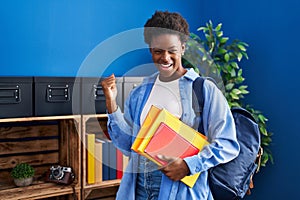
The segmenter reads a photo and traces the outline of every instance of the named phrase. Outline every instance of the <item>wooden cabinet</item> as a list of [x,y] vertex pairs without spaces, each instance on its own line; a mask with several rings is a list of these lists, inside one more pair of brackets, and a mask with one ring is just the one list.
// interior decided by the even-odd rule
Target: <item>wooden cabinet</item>
[[[82,199],[86,199],[99,198],[115,194],[118,187],[120,183],[120,179],[95,181],[96,182],[92,184],[88,184],[87,179],[87,152],[86,154],[87,148],[87,143],[85,135],[88,134],[95,134],[97,138],[102,138],[107,136],[107,114],[97,114],[93,115],[82,115],[82,145],[83,143],[82,152],[82,189]],[[96,155],[94,159],[99,159]],[[97,170],[103,170],[101,169],[94,169]]]
[[[97,199],[113,195],[115,194],[120,183],[120,179],[108,180],[96,182],[92,184],[87,183],[86,145],[85,133],[93,133],[99,135],[106,133],[107,114],[97,114],[95,115],[81,115],[59,116],[37,117],[15,118],[0,119],[0,200],[17,200],[52,199],[74,199],[74,190],[76,195],[78,200],[91,199]],[[74,189],[69,185],[61,185],[45,182],[45,173],[52,165],[71,166],[75,175]],[[17,163],[26,162],[33,166],[35,170],[35,175],[33,184],[26,187],[16,187],[10,175],[12,169]]]
[[[59,197],[65,199],[72,199],[75,191],[77,199],[81,200],[81,116],[74,115],[70,116],[31,117],[27,118],[18,118],[0,119],[0,199],[11,199],[9,200],[18,199],[57,199],[53,197]],[[53,165],[70,166],[75,174],[74,191],[72,186],[60,185],[53,183],[49,183],[45,182],[45,172]],[[33,184],[26,187],[16,187],[10,175],[12,169],[17,163],[25,162],[31,164],[35,170],[35,175]]]

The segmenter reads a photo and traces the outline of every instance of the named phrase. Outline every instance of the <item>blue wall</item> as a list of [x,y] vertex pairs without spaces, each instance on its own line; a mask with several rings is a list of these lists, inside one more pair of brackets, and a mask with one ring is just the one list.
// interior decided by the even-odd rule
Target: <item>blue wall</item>
[[[190,5],[201,5],[195,0],[189,0],[189,4],[184,4],[180,1],[171,1],[173,0],[161,1],[156,0],[149,2],[134,0],[127,1],[117,0],[112,1],[106,0],[44,0],[40,1],[36,0],[1,0],[0,12],[1,26],[1,36],[0,40],[1,52],[1,70],[0,75],[14,75],[63,76],[76,76],[80,70],[81,75],[94,76],[96,72],[105,68],[110,67],[110,69],[107,73],[115,72],[117,75],[121,75],[134,66],[150,62],[149,54],[144,43],[142,49],[125,55],[119,54],[116,59],[110,60],[105,60],[109,57],[117,50],[122,50],[122,46],[130,45],[130,44],[143,41],[142,35],[136,36],[140,38],[133,38],[122,40],[123,43],[114,43],[105,49],[103,53],[97,53],[97,61],[93,61],[93,66],[83,72],[79,69],[92,50],[106,41],[120,33],[130,30],[143,27],[144,23],[153,13],[157,9],[176,11],[181,12],[186,15],[189,21],[198,18],[198,10],[194,10],[190,11]],[[194,24],[198,25],[198,23],[192,23],[191,28],[195,30]]]
[[[198,0],[167,0],[163,1],[153,0],[151,2],[138,0],[125,1],[119,0],[25,0],[1,0],[0,17],[1,22],[0,33],[0,46],[1,52],[0,69],[0,75],[47,76],[74,76],[79,74],[89,76],[95,75],[95,71],[102,71],[105,75],[113,72],[117,75],[122,75],[135,66],[150,62],[150,57],[142,42],[142,38],[134,33],[129,40],[121,40],[123,44],[137,43],[140,49],[134,47],[125,54],[118,54],[118,50],[122,51],[122,45],[116,43],[117,50],[105,45],[105,41],[115,42],[123,36],[119,34],[137,28],[137,32],[156,9],[175,11],[181,12],[190,23],[192,33],[210,19],[216,24],[222,22],[224,34],[232,39],[237,38],[250,44],[248,51],[250,59],[243,61],[242,65],[250,93],[247,97],[247,102],[263,112],[269,119],[268,127],[274,134],[271,149],[274,155],[275,164],[262,169],[260,173],[255,178],[255,188],[252,195],[246,199],[297,199],[300,176],[298,172],[300,168],[300,157],[297,153],[300,139],[300,124],[297,117],[300,113],[299,104],[300,93],[298,88],[300,84],[298,77],[300,70],[298,58],[300,41],[299,36],[300,26],[300,17],[299,12],[300,4],[298,0],[266,1],[254,0],[250,1]],[[86,70],[81,71],[83,62],[94,69]],[[97,48],[105,51],[100,54],[94,52]],[[112,56],[117,59],[109,60],[106,56]],[[90,57],[94,57],[90,62],[86,60]]]
[[298,114],[300,114],[299,103],[300,93],[298,89],[300,85],[299,76],[300,71],[298,58],[300,41],[298,34],[300,30],[300,16],[299,14],[300,2],[296,0],[288,0],[262,1],[258,0],[244,1],[233,0],[231,1],[216,0],[203,2],[204,10],[203,16],[201,16],[204,21],[211,19],[216,23],[222,22],[223,26],[224,34],[233,39],[237,38],[248,43],[249,60],[244,60],[242,64],[246,81],[249,86],[250,93],[247,97],[247,102],[253,105],[257,109],[262,111],[269,118],[268,127],[274,134],[271,149],[274,155],[275,165],[268,165],[266,169],[262,169],[260,174],[255,178],[255,188],[252,195],[248,199],[299,199],[298,189],[300,177],[298,171],[300,168],[300,156],[297,154],[300,140],[300,126]]

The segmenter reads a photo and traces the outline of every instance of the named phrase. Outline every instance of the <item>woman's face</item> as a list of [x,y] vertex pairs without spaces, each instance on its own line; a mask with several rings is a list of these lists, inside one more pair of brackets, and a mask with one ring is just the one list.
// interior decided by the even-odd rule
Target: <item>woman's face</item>
[[185,48],[185,45],[181,43],[181,42],[178,35],[173,34],[169,34],[165,33],[167,34],[162,34],[153,38],[151,42],[150,49],[150,53],[151,51],[153,61],[160,73],[160,80],[163,81],[171,81],[176,79],[183,75],[186,71],[186,69],[184,69],[182,65],[181,58]]

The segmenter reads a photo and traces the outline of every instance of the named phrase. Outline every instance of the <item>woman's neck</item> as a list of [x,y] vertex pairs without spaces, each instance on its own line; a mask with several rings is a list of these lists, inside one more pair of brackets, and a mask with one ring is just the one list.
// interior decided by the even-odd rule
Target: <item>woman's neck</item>
[[168,82],[173,81],[177,79],[178,79],[184,75],[187,71],[185,68],[181,67],[171,76],[169,77],[164,77],[159,75],[159,80],[163,82]]

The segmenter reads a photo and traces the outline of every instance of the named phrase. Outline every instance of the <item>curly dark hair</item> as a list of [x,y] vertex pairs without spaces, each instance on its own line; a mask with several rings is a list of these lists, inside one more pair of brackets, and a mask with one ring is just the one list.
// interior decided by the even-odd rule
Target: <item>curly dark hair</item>
[[147,44],[150,45],[152,38],[152,37],[157,36],[161,34],[168,33],[179,35],[180,39],[181,42],[184,43],[188,40],[189,36],[189,26],[187,22],[180,14],[175,12],[161,11],[156,11],[152,16],[150,19],[148,19],[144,26],[144,39]]

